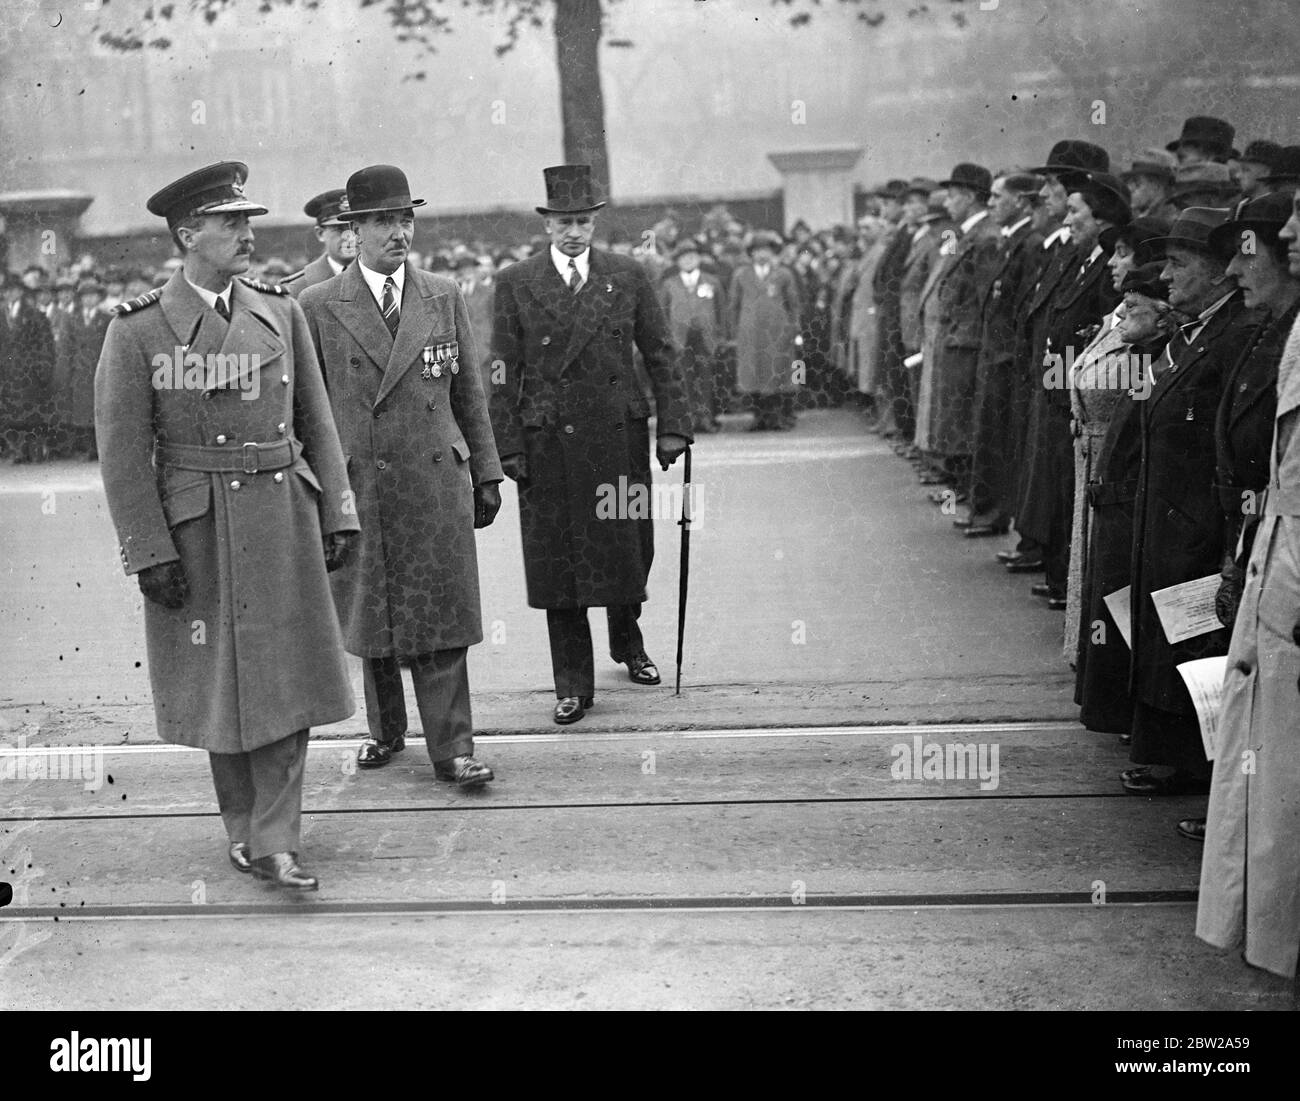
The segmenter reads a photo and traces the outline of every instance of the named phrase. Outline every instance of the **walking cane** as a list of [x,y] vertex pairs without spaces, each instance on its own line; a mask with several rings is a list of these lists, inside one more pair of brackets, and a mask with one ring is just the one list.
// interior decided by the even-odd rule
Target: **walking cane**
[[687,601],[689,570],[689,557],[691,516],[690,501],[691,473],[691,447],[688,443],[685,451],[682,508],[682,514],[679,524],[682,528],[679,576],[679,595],[675,695],[680,695],[684,630]]

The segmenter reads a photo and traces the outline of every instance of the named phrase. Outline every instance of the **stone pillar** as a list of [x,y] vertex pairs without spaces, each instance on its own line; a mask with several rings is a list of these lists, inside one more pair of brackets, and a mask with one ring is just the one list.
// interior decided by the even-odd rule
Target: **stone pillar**
[[65,190],[50,190],[0,193],[0,217],[5,225],[3,231],[8,247],[7,263],[10,270],[20,271],[32,264],[38,264],[53,272],[56,267],[70,263],[75,259],[73,252],[78,233],[80,215],[93,203],[93,195]]
[[801,219],[815,231],[837,224],[853,224],[854,218],[852,173],[862,154],[864,147],[841,145],[818,148],[769,153],[768,158],[783,176],[785,228],[787,232],[795,222]]

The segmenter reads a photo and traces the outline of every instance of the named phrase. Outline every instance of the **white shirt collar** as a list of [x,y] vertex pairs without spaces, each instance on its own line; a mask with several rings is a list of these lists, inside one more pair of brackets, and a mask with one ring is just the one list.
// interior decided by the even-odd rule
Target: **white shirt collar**
[[[358,267],[377,304],[382,305],[384,283],[390,277],[369,268],[359,258],[354,262]],[[402,299],[404,284],[405,266],[403,262],[391,275],[396,288],[396,295],[399,307]]]
[[570,275],[570,260],[574,261],[584,285],[588,278],[591,254],[590,247],[577,256],[571,258],[551,244],[550,253],[553,265],[565,283],[569,283]]
[[681,274],[684,284],[688,287],[693,287],[698,285],[700,272],[698,268],[690,272],[682,272]]
[[1048,235],[1044,241],[1043,248],[1047,249],[1052,247],[1067,240],[1070,235],[1070,231],[1068,227],[1062,226]]
[[191,281],[186,277],[186,281],[200,296],[208,307],[214,309],[219,297],[224,301],[228,312],[231,312],[231,296],[233,288],[233,282],[229,283],[220,294],[199,286]]
[[340,274],[345,270],[344,266],[327,253],[325,254],[328,265],[336,276]]
[[1031,221],[1030,216],[1026,216],[1021,219],[1012,225],[1002,227],[1000,231],[1003,238],[1008,238],[1013,236],[1025,225]]
[[962,234],[966,233],[988,215],[988,209],[984,208],[975,212],[962,222],[960,228]]

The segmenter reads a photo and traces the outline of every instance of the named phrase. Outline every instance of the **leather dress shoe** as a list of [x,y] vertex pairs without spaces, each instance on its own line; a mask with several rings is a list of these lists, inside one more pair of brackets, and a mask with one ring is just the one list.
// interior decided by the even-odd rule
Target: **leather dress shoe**
[[973,520],[969,517],[958,517],[953,520],[952,523],[955,528],[962,529],[970,529],[973,525]]
[[1120,733],[1118,736],[1118,741],[1120,745],[1131,745],[1132,741],[1132,733]]
[[1051,593],[1051,587],[1045,582],[1041,582],[1032,584],[1030,591],[1032,596],[1039,597],[1048,597]]
[[1151,773],[1131,778],[1123,783],[1124,790],[1131,794],[1153,796],[1200,795],[1208,794],[1211,781],[1207,778],[1190,777],[1177,772],[1169,776],[1161,777]]
[[1033,559],[1023,558],[1007,564],[1006,568],[1009,573],[1036,573],[1045,571],[1045,564],[1041,558]]
[[251,861],[251,872],[255,878],[272,883],[279,888],[295,891],[317,891],[319,883],[316,877],[307,875],[298,865],[296,855],[290,852],[279,852]]
[[584,716],[585,710],[592,707],[594,703],[594,697],[563,697],[558,700],[554,710],[554,721],[558,724],[564,725],[576,722]]
[[652,686],[661,684],[661,679],[657,668],[651,659],[650,660],[644,651],[627,659],[623,663],[627,665],[630,679],[633,683],[645,686]]
[[1193,818],[1181,820],[1177,823],[1177,831],[1181,835],[1195,841],[1204,843],[1207,829],[1207,818]]
[[970,538],[978,538],[1006,534],[1009,529],[1009,521],[992,516],[981,516],[977,514],[972,516],[963,537]]
[[462,755],[434,764],[435,776],[438,780],[457,783],[463,789],[480,786],[494,779],[494,774],[490,768],[477,760],[471,755]]
[[995,553],[996,560],[1005,566],[1015,561],[1017,561],[1025,557],[1021,552],[1013,550],[1002,550]]
[[231,864],[239,873],[251,873],[251,851],[247,842],[232,842],[229,847],[229,859]]
[[1139,777],[1148,775],[1151,771],[1151,767],[1146,765],[1140,765],[1133,768],[1124,770],[1119,774],[1121,781],[1127,783]]
[[391,742],[385,743],[369,737],[358,749],[357,762],[359,768],[368,769],[378,768],[388,764],[391,760],[393,755],[404,750],[405,746],[404,736],[399,736]]

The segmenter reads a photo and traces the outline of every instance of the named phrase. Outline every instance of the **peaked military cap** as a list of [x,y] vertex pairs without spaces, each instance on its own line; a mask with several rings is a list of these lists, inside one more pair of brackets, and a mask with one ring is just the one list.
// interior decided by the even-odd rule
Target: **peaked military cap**
[[268,209],[245,198],[243,187],[248,175],[248,166],[240,162],[217,162],[194,171],[161,189],[148,200],[146,206],[150,213],[165,218],[171,227],[189,217],[223,213],[245,213],[251,215],[263,215],[268,213]]
[[309,217],[313,218],[318,226],[348,225],[347,219],[339,216],[349,210],[346,188],[326,190],[315,196],[304,205],[304,213]]

